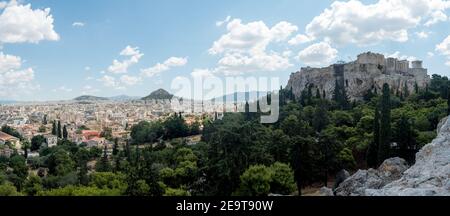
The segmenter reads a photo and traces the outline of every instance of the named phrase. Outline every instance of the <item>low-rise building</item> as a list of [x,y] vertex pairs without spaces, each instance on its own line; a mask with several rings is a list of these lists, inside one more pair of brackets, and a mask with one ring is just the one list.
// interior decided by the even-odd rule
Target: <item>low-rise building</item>
[[20,139],[16,137],[10,135],[0,131],[0,145],[6,145],[4,144],[9,143],[13,146],[12,147],[19,150],[22,146],[21,147]]
[[44,135],[45,139],[46,139],[47,147],[51,148],[52,147],[56,146],[58,141],[58,137],[54,135]]

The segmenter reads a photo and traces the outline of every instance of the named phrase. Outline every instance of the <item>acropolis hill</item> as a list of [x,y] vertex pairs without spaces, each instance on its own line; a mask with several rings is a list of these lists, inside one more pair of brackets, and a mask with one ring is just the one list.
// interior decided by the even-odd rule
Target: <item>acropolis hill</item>
[[381,54],[368,52],[358,55],[357,60],[349,63],[340,63],[321,68],[313,68],[309,67],[303,68],[298,72],[291,74],[287,87],[289,90],[291,86],[294,93],[298,98],[301,94],[301,92],[311,84],[321,92],[326,91],[326,98],[332,98],[336,83],[346,87],[347,94],[353,100],[360,100],[370,90],[376,89],[379,93],[384,83],[388,83],[395,92],[403,92],[407,89],[410,93],[414,91],[416,84],[420,88],[425,88],[430,81],[430,77],[427,73],[427,69],[423,68],[422,61],[414,61],[410,62],[406,60],[401,60],[394,58],[386,58]]

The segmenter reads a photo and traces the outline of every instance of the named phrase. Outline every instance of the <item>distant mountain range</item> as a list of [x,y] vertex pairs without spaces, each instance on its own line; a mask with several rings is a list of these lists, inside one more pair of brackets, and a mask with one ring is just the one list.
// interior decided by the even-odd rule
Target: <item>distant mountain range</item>
[[100,97],[89,95],[82,95],[84,96],[80,96],[73,99],[73,100],[78,101],[105,101],[110,99],[104,97]]
[[13,104],[18,102],[19,101],[9,100],[0,100],[0,104]]
[[119,95],[117,96],[110,97],[107,99],[115,101],[125,101],[138,100],[141,98],[139,97],[133,96],[123,95]]
[[145,97],[142,98],[142,100],[163,100],[172,99],[174,96],[167,91],[163,89],[159,89],[153,92],[149,95]]

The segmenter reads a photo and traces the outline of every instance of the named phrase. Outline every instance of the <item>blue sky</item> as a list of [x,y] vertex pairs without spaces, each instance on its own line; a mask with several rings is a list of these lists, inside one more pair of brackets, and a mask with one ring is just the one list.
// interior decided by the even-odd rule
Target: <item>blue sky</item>
[[84,94],[103,96],[126,95],[143,96],[158,88],[170,89],[171,83],[176,77],[209,76],[225,77],[230,75],[279,77],[282,84],[286,84],[290,74],[305,65],[324,66],[340,60],[354,60],[358,53],[372,51],[403,58],[423,60],[430,73],[450,75],[450,38],[446,40],[450,33],[450,3],[443,0],[410,0],[336,1],[262,0],[221,1],[193,0],[189,1],[175,0],[153,1],[143,0],[95,0],[61,1],[51,0],[4,2],[0,1],[0,85],[0,99],[35,100],[69,99]]

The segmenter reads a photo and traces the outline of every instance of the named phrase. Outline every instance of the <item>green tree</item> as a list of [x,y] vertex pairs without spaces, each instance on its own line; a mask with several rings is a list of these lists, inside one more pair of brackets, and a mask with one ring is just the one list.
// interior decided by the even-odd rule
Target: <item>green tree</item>
[[380,110],[381,114],[380,119],[380,136],[379,141],[378,160],[378,164],[382,163],[391,156],[390,148],[391,140],[391,103],[389,85],[384,83],[383,88],[383,92],[380,105],[381,109]]
[[295,191],[296,187],[296,186],[294,178],[294,172],[290,166],[286,164],[277,162],[271,166],[270,167],[271,173],[272,173],[270,185],[270,192],[273,193],[277,194],[288,195]]
[[327,108],[327,104],[323,101],[321,100],[315,110],[314,115],[313,122],[313,126],[316,132],[320,132],[324,129],[325,129],[328,124],[329,124],[329,120]]
[[36,135],[38,136],[34,136],[31,140],[31,151],[36,151],[40,149],[43,143],[44,145],[47,142],[44,136],[40,135]]
[[38,130],[39,133],[45,133],[47,129],[46,129],[45,125],[41,125]]
[[57,130],[56,121],[53,121],[52,126],[52,135],[53,135],[57,136],[58,134],[57,135]]
[[110,172],[112,171],[112,167],[109,161],[107,153],[107,148],[106,144],[103,151],[103,155],[101,159],[97,162],[96,167],[96,171],[99,172]]
[[9,176],[11,177],[11,181],[16,187],[20,192],[26,179],[28,175],[28,168],[26,165],[26,159],[22,156],[18,155],[14,155],[16,156],[11,157],[9,166],[13,169],[13,176]]
[[7,183],[0,184],[0,196],[21,196],[21,193],[18,192],[16,187],[11,183],[9,182],[5,182]]
[[367,153],[367,165],[372,168],[376,168],[378,164],[378,153],[380,141],[380,113],[377,105],[375,109],[375,116],[373,122],[373,140],[370,144]]
[[58,138],[62,138],[62,134],[61,121],[58,121],[57,128],[57,134]]
[[69,139],[68,138],[68,133],[66,125],[64,125],[63,128],[62,135],[65,140]]
[[240,186],[235,195],[248,196],[265,196],[269,194],[270,190],[270,185],[272,178],[272,174],[270,169],[263,165],[254,165],[256,166],[251,166],[244,172],[240,178],[241,181]]
[[118,146],[119,148],[118,143],[118,138],[115,138],[113,148],[112,154],[113,156],[117,156],[119,152]]
[[74,162],[67,151],[63,149],[57,149],[55,152],[50,155],[47,162],[49,170],[49,174],[57,176],[63,176],[68,174],[73,171],[74,171],[75,164]]
[[398,156],[404,159],[410,163],[411,164],[414,162],[415,158],[415,147],[416,143],[415,139],[416,135],[414,129],[412,128],[412,124],[409,119],[406,115],[402,115],[398,121],[397,123],[396,132],[395,130],[396,137],[395,138],[398,144],[399,148],[398,152]]
[[30,175],[26,181],[25,180],[24,190],[23,190],[26,194],[30,196],[34,196],[38,193],[43,190],[42,182],[41,178],[35,175]]

